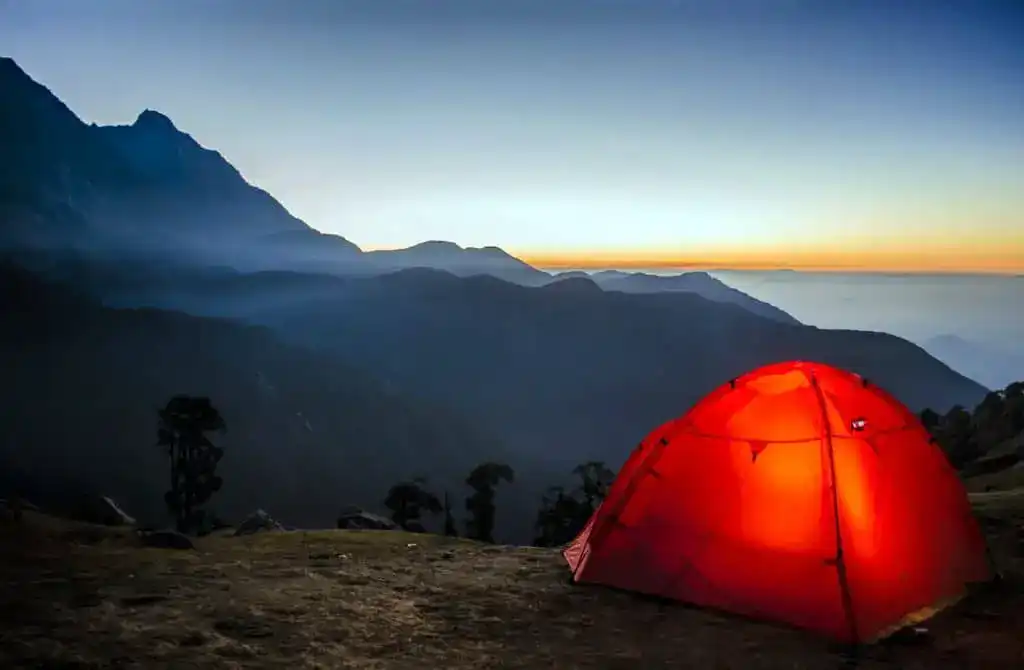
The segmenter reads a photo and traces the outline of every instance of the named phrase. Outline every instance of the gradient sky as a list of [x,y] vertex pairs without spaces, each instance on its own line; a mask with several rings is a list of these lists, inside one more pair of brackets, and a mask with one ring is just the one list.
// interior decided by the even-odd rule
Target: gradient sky
[[495,244],[543,265],[699,264],[1024,271],[1024,1],[586,0],[0,0],[0,55],[10,55],[88,121],[126,124],[145,108],[161,110],[204,145],[219,150],[245,174],[315,228],[344,235],[364,248],[392,248],[438,238],[474,246]]

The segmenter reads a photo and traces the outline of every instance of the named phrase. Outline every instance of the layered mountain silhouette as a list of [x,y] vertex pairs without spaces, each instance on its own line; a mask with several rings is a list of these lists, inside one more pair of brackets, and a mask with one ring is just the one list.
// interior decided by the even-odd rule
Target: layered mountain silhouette
[[481,429],[469,418],[422,400],[411,400],[367,374],[328,355],[286,345],[265,328],[153,309],[114,310],[20,270],[0,264],[0,365],[4,371],[0,392],[0,471],[25,473],[24,488],[41,489],[50,481],[73,482],[80,491],[111,495],[144,519],[162,519],[167,469],[166,456],[156,445],[157,410],[174,394],[209,395],[225,416],[229,431],[218,441],[227,449],[222,473],[228,483],[215,502],[219,512],[236,518],[263,506],[291,523],[330,526],[342,505],[378,506],[395,480],[427,474],[437,486],[458,487],[466,473],[483,458],[503,460],[530,471],[529,460],[504,448],[501,439]]
[[[0,93],[5,101],[0,113],[0,213],[0,248],[70,250],[102,258],[189,261],[199,264],[228,265],[245,270],[300,270],[331,273],[372,275],[414,267],[443,269],[459,276],[486,274],[534,287],[560,279],[535,268],[496,247],[464,248],[451,242],[429,241],[404,249],[365,252],[341,236],[319,232],[291,214],[268,193],[252,185],[219,153],[203,147],[162,113],[145,109],[131,125],[99,126],[86,124],[44,86],[31,79],[11,58],[0,58]],[[594,279],[604,288],[637,292],[674,290],[693,291],[711,299],[742,304],[756,312],[790,321],[792,317],[727,286],[703,273],[689,273],[671,281],[651,275],[600,273]]]
[[338,277],[289,272],[194,274],[146,285],[123,278],[120,290],[110,281],[103,290],[113,300],[141,302],[200,314],[222,315],[268,326],[297,344],[343,356],[416,397],[429,398],[467,413],[523,451],[554,459],[602,458],[617,464],[647,429],[679,414],[704,393],[744,371],[774,360],[814,359],[862,373],[892,391],[914,408],[975,404],[986,391],[905,340],[881,333],[824,330],[760,316],[734,304],[715,302],[685,291],[636,294],[601,290],[590,278],[572,278],[540,287],[525,287],[487,276],[461,277],[432,269],[411,269],[375,277]]
[[[386,484],[418,474],[442,478],[481,460],[503,460],[531,471],[536,492],[581,461],[602,460],[616,468],[651,427],[682,413],[705,392],[746,370],[783,359],[816,360],[863,373],[916,409],[974,405],[986,391],[907,341],[886,334],[815,329],[700,272],[666,278],[640,273],[551,276],[494,247],[471,249],[433,240],[404,250],[364,252],[343,237],[320,233],[289,213],[274,197],[247,182],[221,155],[201,146],[157,111],[144,111],[130,126],[89,126],[9,59],[0,61],[0,249],[36,274],[7,270],[3,325],[7,433],[13,436],[6,456],[26,469],[61,464],[72,474],[145,480],[160,490],[164,471],[151,442],[156,406],[177,392],[210,395],[226,414],[235,448],[253,458],[225,475],[232,505],[248,504],[247,491],[291,491],[307,502],[280,493],[297,517],[310,518],[312,505],[331,516],[339,503],[383,495]],[[77,298],[37,277],[89,294]]]
[[693,293],[714,301],[736,304],[756,314],[783,322],[795,324],[799,322],[793,317],[779,308],[754,298],[726,284],[703,271],[688,272],[672,275],[657,275],[641,272],[625,272],[613,270],[606,270],[589,274],[578,271],[562,273],[555,276],[554,280],[588,277],[605,290],[634,293],[683,292]]
[[1024,377],[1024,353],[1017,351],[1005,351],[992,346],[953,335],[946,334],[929,338],[921,343],[924,349],[937,358],[952,365],[956,365],[959,370],[990,388],[999,389]]
[[551,278],[495,247],[465,250],[451,243],[431,242],[400,250],[365,253],[344,237],[321,233],[295,217],[268,193],[248,183],[238,171],[217,152],[200,146],[191,136],[177,129],[169,118],[153,110],[144,110],[130,126],[99,126],[86,124],[45,87],[31,79],[11,58],[0,58],[0,94],[5,102],[0,112],[0,204],[0,247],[73,249],[104,255],[130,253],[136,256],[174,255],[207,264],[225,263],[248,269],[312,269],[329,272],[373,274],[412,266],[442,267],[458,274],[493,273],[513,280],[537,283]]

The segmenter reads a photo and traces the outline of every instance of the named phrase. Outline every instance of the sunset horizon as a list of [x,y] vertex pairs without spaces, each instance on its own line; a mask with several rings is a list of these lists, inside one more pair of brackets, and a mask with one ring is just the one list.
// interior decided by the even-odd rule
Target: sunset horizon
[[193,3],[189,12],[170,2],[93,4],[58,0],[6,4],[0,34],[5,53],[88,123],[129,124],[144,109],[158,110],[203,146],[216,152],[310,226],[370,249],[405,248],[433,238],[472,247],[497,246],[540,267],[685,267],[1009,274],[1024,273],[1024,119],[1023,54],[1018,41],[1024,6],[1007,2],[892,4],[887,2],[743,3],[723,12],[703,2],[670,1],[477,3],[466,0],[434,0],[429,7],[407,2],[218,3]]
[[[639,271],[690,271],[694,270],[715,271],[791,271],[830,273],[867,273],[1024,276],[1024,255],[1011,245],[1009,251],[1005,245],[1000,248],[987,248],[964,254],[963,250],[945,254],[935,254],[927,251],[895,250],[883,247],[856,252],[816,249],[789,252],[785,254],[775,251],[742,250],[688,253],[684,252],[660,253],[656,251],[628,249],[574,250],[551,252],[500,247],[507,253],[539,269],[557,271],[579,270],[596,271],[609,269]],[[390,251],[409,247],[361,247],[365,252]],[[426,239],[409,246],[435,240]],[[457,244],[458,240],[445,240]],[[459,245],[469,248],[474,245]]]
[[945,264],[940,263],[912,265],[893,263],[882,264],[877,262],[817,263],[810,261],[803,263],[787,263],[770,259],[741,261],[727,259],[693,260],[670,258],[639,259],[626,257],[610,257],[597,260],[587,256],[571,257],[550,257],[525,254],[512,254],[518,258],[539,269],[561,271],[574,270],[597,271],[607,269],[638,271],[791,271],[813,273],[843,273],[929,275],[987,275],[1013,277],[1024,276],[1024,264],[1005,265]]

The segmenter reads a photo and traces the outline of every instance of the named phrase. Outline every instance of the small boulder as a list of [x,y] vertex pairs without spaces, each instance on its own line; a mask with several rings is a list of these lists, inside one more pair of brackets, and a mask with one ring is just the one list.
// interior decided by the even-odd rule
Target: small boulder
[[41,511],[39,507],[22,498],[12,496],[7,499],[0,499],[0,507],[5,507],[9,509],[14,509],[19,508],[23,511],[39,512]]
[[337,519],[337,528],[341,529],[364,530],[400,530],[399,526],[390,519],[376,514],[371,513],[356,507],[349,507],[342,510]]
[[128,514],[110,497],[96,495],[98,496],[87,496],[83,498],[75,511],[75,519],[84,522],[109,526],[131,526],[136,524],[136,520]]
[[165,549],[191,550],[195,548],[190,538],[179,532],[172,530],[146,530],[139,531],[138,535],[143,545],[147,547]]
[[234,536],[240,536],[254,534],[260,532],[283,531],[286,529],[262,509],[258,509],[241,522],[235,531]]
[[427,532],[425,528],[420,521],[407,521],[403,529],[412,533],[425,533]]
[[0,519],[7,519],[17,521],[21,521],[23,512],[27,511],[34,512],[40,512],[39,508],[31,503],[17,496],[12,496],[7,499],[0,499]]

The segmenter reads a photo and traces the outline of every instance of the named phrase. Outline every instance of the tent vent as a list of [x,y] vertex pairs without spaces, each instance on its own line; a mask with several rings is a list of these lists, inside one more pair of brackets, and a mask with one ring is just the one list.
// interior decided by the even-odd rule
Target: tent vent
[[857,417],[851,421],[851,432],[862,432],[866,429],[867,423],[866,419],[861,417]]

